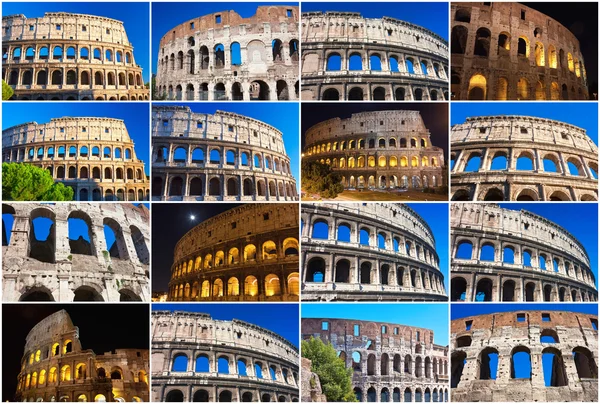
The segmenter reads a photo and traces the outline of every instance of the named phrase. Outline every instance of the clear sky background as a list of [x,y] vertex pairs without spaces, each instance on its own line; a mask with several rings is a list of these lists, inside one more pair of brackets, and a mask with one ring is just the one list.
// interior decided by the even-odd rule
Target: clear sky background
[[444,346],[448,345],[449,326],[448,321],[448,305],[443,303],[397,303],[393,304],[380,302],[374,303],[303,303],[301,309],[301,318],[330,318],[385,322],[430,329],[434,331],[434,343]]
[[147,103],[72,103],[49,102],[45,103],[2,103],[2,129],[4,130],[10,127],[28,122],[35,121],[39,124],[50,122],[51,118],[72,117],[101,117],[123,119],[130,137],[134,143],[136,156],[145,163],[145,174],[149,175],[150,166],[149,143],[150,130],[149,125],[149,108]]
[[[514,210],[525,210],[539,215],[557,224],[567,230],[579,241],[584,245],[590,259],[591,269],[595,277],[596,287],[598,285],[598,204],[574,203],[549,204],[543,203],[500,203],[499,205],[503,208]],[[580,218],[587,218],[581,221]]]
[[[290,160],[290,164],[293,175],[297,182],[298,192],[300,187],[299,174],[299,112],[297,103],[280,103],[282,102],[264,104],[250,103],[237,103],[196,103],[176,104],[181,105],[189,106],[193,112],[200,113],[214,114],[218,110],[235,113],[256,119],[274,127],[282,132],[286,152]],[[153,103],[153,105],[174,105],[171,103]]]
[[301,12],[319,11],[358,12],[364,17],[369,18],[376,18],[389,17],[408,22],[418,25],[431,31],[448,41],[449,21],[448,4],[445,2],[350,2],[302,2]]
[[42,17],[47,12],[64,12],[95,15],[115,19],[123,22],[127,36],[133,47],[134,62],[142,67],[143,83],[150,82],[149,46],[150,22],[148,2],[110,2],[109,4],[100,2],[84,2],[78,3],[70,2],[2,2],[2,15],[24,14],[28,18]]
[[178,25],[196,18],[214,13],[228,11],[232,10],[238,13],[241,17],[246,18],[250,17],[254,15],[258,6],[265,6],[273,4],[283,6],[287,5],[298,6],[297,2],[274,3],[270,2],[262,3],[246,2],[152,2],[152,71],[156,74],[159,48],[161,39],[165,34]]
[[538,117],[555,120],[571,124],[577,126],[586,130],[589,137],[598,145],[598,109],[597,105],[593,103],[553,102],[541,102],[531,103],[513,102],[509,103],[499,102],[484,102],[476,103],[470,102],[468,103],[452,103],[450,123],[453,125],[464,123],[467,117],[472,117],[494,115],[521,115]]
[[152,310],[184,311],[210,314],[213,319],[224,320],[230,320],[235,319],[242,320],[267,329],[281,336],[297,347],[299,346],[299,315],[297,303],[257,303],[259,304],[245,302],[236,304],[217,304],[213,303],[207,304],[194,303],[190,304],[152,304]]

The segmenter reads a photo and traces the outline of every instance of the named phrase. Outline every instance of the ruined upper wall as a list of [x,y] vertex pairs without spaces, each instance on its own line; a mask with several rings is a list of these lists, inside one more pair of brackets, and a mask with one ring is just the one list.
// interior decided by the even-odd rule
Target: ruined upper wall
[[92,43],[112,43],[131,47],[122,21],[109,18],[91,15],[62,12],[48,12],[42,17],[27,18],[24,14],[7,16],[2,18],[3,28],[3,35],[2,40],[5,44],[10,41],[53,40],[65,40],[88,41]]
[[25,353],[41,346],[48,345],[48,347],[51,342],[60,341],[63,334],[78,333],[78,329],[73,323],[68,313],[64,309],[59,311],[58,311],[45,318],[33,327],[27,335],[25,347]]

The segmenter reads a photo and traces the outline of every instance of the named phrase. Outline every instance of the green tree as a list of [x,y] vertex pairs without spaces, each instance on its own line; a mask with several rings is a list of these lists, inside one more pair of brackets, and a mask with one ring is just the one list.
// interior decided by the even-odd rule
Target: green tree
[[329,402],[356,402],[357,400],[353,391],[352,384],[353,369],[347,368],[343,360],[339,358],[335,349],[330,343],[325,345],[321,339],[312,337],[307,341],[302,341],[301,346],[302,356],[312,361],[312,371],[318,375],[321,383],[322,390]]
[[13,96],[14,92],[12,88],[3,80],[2,81],[2,100],[8,100]]
[[73,201],[74,192],[72,188],[66,186],[62,183],[55,183],[49,171],[32,165],[16,163],[2,163],[2,185],[3,199],[13,201]]
[[323,198],[331,199],[336,197],[339,193],[343,192],[343,186],[341,183],[341,175],[335,173],[330,169],[329,165],[318,162],[309,162],[303,161],[301,167],[302,187],[306,192],[319,194]]

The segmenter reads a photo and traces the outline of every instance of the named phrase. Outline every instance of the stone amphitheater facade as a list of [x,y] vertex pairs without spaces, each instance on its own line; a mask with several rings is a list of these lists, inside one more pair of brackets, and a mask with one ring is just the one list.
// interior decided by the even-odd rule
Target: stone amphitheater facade
[[42,17],[28,18],[24,15],[2,16],[2,54],[2,77],[13,89],[17,100],[149,100],[149,89],[145,88],[142,77],[142,67],[136,64],[133,54],[133,47],[126,34],[123,22],[99,16],[58,12],[48,12]]
[[[149,274],[149,210],[143,206],[138,207],[127,204],[64,203],[58,204],[24,203],[2,203],[2,215],[12,214],[12,227],[3,219],[2,267],[3,301],[54,301],[61,302],[84,301],[150,301]],[[115,241],[111,248],[107,247],[105,232],[107,225],[115,235]],[[70,230],[83,233],[84,222],[87,229],[87,239],[83,235],[74,240],[69,238]],[[45,227],[38,219],[51,220],[46,240],[41,240]]]
[[183,106],[153,106],[152,123],[152,140],[153,200],[221,201],[298,201],[296,182],[291,172],[290,159],[286,153],[282,132],[272,126],[252,118],[229,112],[217,111],[213,114],[196,113]]
[[[451,321],[451,344],[452,348],[451,365],[451,393],[453,402],[596,402],[598,395],[598,370],[597,366],[598,348],[597,315],[560,311],[513,311],[465,317]],[[531,366],[530,373],[524,377],[519,369],[528,360]],[[545,380],[546,373],[552,381]],[[522,356],[516,360],[515,355]]]
[[88,402],[99,401],[116,402],[149,401],[149,353],[147,349],[118,349],[101,354],[94,353],[91,349],[84,350],[79,337],[79,328],[75,326],[67,312],[63,309],[52,314],[41,321],[28,333],[21,363],[21,370],[19,374],[15,401],[27,401]]
[[363,112],[352,114],[350,118],[333,118],[314,125],[305,132],[305,142],[303,159],[307,161],[318,161],[328,165],[342,176],[342,183],[345,189],[367,188],[371,189],[432,188],[443,186],[442,168],[445,164],[443,149],[432,144],[431,135],[418,111],[394,110]]
[[347,319],[311,318],[303,318],[301,324],[302,339],[319,338],[326,344],[331,343],[341,359],[345,361],[347,368],[353,368],[352,383],[358,402],[448,402],[448,348],[434,343],[434,334],[432,330],[398,324]]
[[228,210],[201,223],[184,235],[178,242],[175,249],[168,294],[168,301],[297,301],[299,297],[299,285],[298,204],[246,204]]
[[452,99],[461,100],[584,100],[589,99],[585,66],[577,37],[556,20],[522,4],[509,2],[469,3],[451,3],[451,87]]
[[258,6],[254,16],[245,19],[234,11],[224,11],[192,19],[175,27],[163,36],[160,43],[156,82],[159,97],[171,100],[208,100],[212,101],[231,100],[294,100],[298,98],[299,86],[299,49],[298,6]]
[[[355,12],[308,12],[302,14],[302,100],[357,100],[361,101],[437,100],[448,100],[448,43],[440,36],[422,27],[390,17],[366,18]],[[360,70],[354,65],[360,61]],[[339,61],[339,66],[335,65],[334,59]]]
[[[227,321],[212,319],[209,314],[177,311],[153,311],[151,320],[152,366],[152,401],[246,402],[299,401],[299,353],[297,348],[284,338],[269,330],[237,319]],[[183,362],[186,370],[179,370],[178,366]]]
[[[467,118],[465,123],[452,126],[451,133],[451,161],[455,162],[451,170],[451,188],[452,200],[499,201],[598,201],[598,146],[586,135],[586,130],[567,123],[537,117],[500,115]],[[478,171],[466,171],[468,163],[474,158],[480,158]],[[491,168],[496,158],[507,163],[504,168]],[[518,159],[529,160],[531,167],[518,167]],[[546,171],[544,164],[548,164],[551,170],[554,165],[555,171]]]
[[[301,212],[302,234],[301,238],[303,271],[302,288],[302,300],[307,301],[447,301],[443,275],[440,269],[434,236],[430,227],[416,212],[406,205],[385,203],[369,204],[334,203],[303,203]],[[347,239],[342,235],[345,229]]]
[[80,201],[123,200],[132,201],[149,200],[150,188],[144,169],[144,162],[137,158],[132,140],[129,135],[123,120],[110,118],[88,117],[63,117],[52,119],[46,123],[29,122],[8,128],[2,131],[3,162],[14,163],[23,163],[37,166],[48,170],[56,181],[60,181],[74,190],[74,199]]
[[[594,274],[591,270],[590,259],[582,243],[565,229],[541,216],[524,210],[519,211],[502,208],[495,204],[458,204],[451,205],[451,301],[475,301],[479,294],[478,301],[595,302],[598,297]],[[458,250],[464,244],[464,254],[458,254]],[[461,257],[468,254],[470,246],[471,258]],[[493,261],[488,255],[493,248]],[[481,254],[485,247],[489,252]]]

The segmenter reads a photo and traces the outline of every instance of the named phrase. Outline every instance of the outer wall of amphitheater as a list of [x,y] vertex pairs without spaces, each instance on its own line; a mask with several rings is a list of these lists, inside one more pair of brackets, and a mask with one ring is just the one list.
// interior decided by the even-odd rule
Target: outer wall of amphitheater
[[529,7],[513,2],[463,3],[451,3],[451,91],[453,100],[588,100],[587,76],[579,42],[575,35],[557,21]]
[[24,15],[2,16],[2,52],[4,56],[2,63],[2,78],[15,90],[15,98],[19,100],[149,100],[149,90],[145,87],[142,77],[142,67],[136,64],[133,54],[133,46],[129,41],[122,22],[117,20],[98,16],[58,12],[50,12],[39,18],[28,18]]
[[[598,395],[598,335],[597,326],[599,316],[565,311],[530,311],[525,308],[521,311],[506,312],[465,317],[451,321],[451,378],[452,400],[458,402],[596,402]],[[532,369],[529,377],[520,376],[515,369],[516,354],[529,360]],[[545,385],[547,376],[552,380],[550,385]],[[549,362],[545,356],[553,356]],[[491,356],[498,359],[492,361]]]

